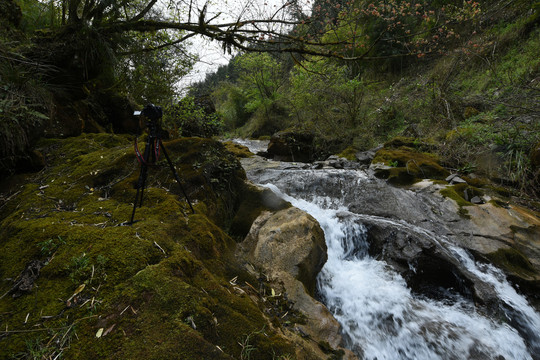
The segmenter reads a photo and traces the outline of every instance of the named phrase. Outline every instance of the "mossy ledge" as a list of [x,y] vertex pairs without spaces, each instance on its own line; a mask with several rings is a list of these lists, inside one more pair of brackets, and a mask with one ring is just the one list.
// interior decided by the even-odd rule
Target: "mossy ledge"
[[410,185],[422,179],[445,179],[450,173],[440,165],[438,157],[435,154],[424,151],[433,149],[431,145],[412,138],[396,137],[384,145],[375,155],[372,164],[382,164],[387,167],[375,167],[375,176],[383,179],[387,179],[390,184],[395,185]]
[[465,183],[460,183],[462,184],[450,185],[440,190],[441,195],[447,198],[449,198],[455,201],[459,207],[458,213],[465,218],[470,218],[469,214],[465,207],[469,206],[473,206],[475,205],[466,199],[471,198],[475,196],[482,196],[483,192],[479,189],[475,187],[469,185]]
[[[108,134],[84,134],[76,138],[44,140],[37,148],[46,156],[47,167],[37,174],[31,174],[1,197],[0,208],[0,359],[21,358],[38,353],[44,357],[53,357],[61,353],[65,359],[239,359],[249,344],[252,358],[263,359],[284,358],[295,354],[295,344],[279,330],[279,323],[269,321],[265,313],[267,306],[253,289],[257,282],[238,265],[232,255],[236,242],[225,232],[235,223],[242,232],[249,224],[245,218],[240,227],[234,217],[257,208],[255,190],[245,188],[245,175],[236,158],[219,143],[209,139],[185,138],[165,143],[197,213],[192,214],[166,163],[162,160],[150,170],[142,208],[137,209],[135,225],[123,226],[130,216],[139,172],[132,150],[132,138]],[[254,202],[249,207],[241,201],[248,189]]]

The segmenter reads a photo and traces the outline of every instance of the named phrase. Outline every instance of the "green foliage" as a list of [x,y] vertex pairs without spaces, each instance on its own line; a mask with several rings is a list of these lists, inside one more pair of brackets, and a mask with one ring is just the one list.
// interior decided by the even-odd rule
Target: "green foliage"
[[[157,31],[151,36],[135,32],[127,34],[130,38],[129,43],[124,46],[126,55],[122,56],[115,69],[118,80],[117,89],[128,94],[138,103],[144,104],[149,103],[169,103],[173,99],[178,97],[182,89],[178,88],[178,83],[192,68],[197,59],[196,56],[186,56],[187,49],[185,44],[179,44],[173,47],[160,48],[161,44],[173,41],[171,34],[165,31]],[[149,49],[157,49],[153,51],[146,51]]]
[[[356,1],[345,5],[338,15],[334,22],[327,25],[323,41],[339,44],[333,50],[347,57],[366,57],[377,60],[369,65],[377,69],[399,70],[410,61],[404,58],[412,55],[419,58],[432,54],[441,54],[447,50],[449,45],[460,37],[460,32],[465,35],[470,23],[474,23],[481,11],[478,2],[468,1],[456,6],[453,1],[440,1],[436,2],[423,0],[414,2],[396,1]],[[357,70],[368,64],[355,64]]]
[[43,73],[45,69],[30,63],[27,58],[16,52],[10,50],[7,43],[0,39],[0,162],[0,173],[11,173],[18,162],[26,157],[26,152],[50,117],[46,115],[51,105],[51,98],[50,87],[42,81]]
[[62,245],[66,244],[66,241],[61,238],[62,237],[58,236],[55,238],[51,238],[38,243],[38,247],[39,247],[42,254],[42,255],[46,256],[50,256]]
[[252,113],[248,112],[246,108],[248,101],[247,97],[241,87],[228,83],[222,83],[212,94],[214,99],[216,99],[217,106],[216,104],[217,111],[223,120],[225,128],[230,131],[241,127],[245,125]]
[[326,61],[320,60],[316,62],[304,62],[301,67],[296,67],[291,74],[290,100],[292,111],[291,116],[296,126],[315,130],[321,137],[343,137],[350,138],[351,131],[360,125],[365,115],[363,105],[366,87],[360,78],[348,78],[348,69],[344,66],[338,66]]
[[252,113],[261,108],[268,112],[270,106],[280,98],[279,90],[284,82],[284,75],[281,71],[281,64],[273,57],[267,53],[247,53],[237,58],[238,66],[243,70],[240,75],[239,83],[243,90],[247,101],[245,105],[246,111]]
[[223,130],[223,122],[217,113],[208,113],[208,111],[195,103],[195,99],[189,96],[182,99],[178,104],[167,107],[164,111],[164,115],[163,119],[164,127],[169,129],[179,136],[186,136],[211,137],[220,134]]
[[91,269],[90,263],[90,259],[86,253],[83,253],[79,256],[72,258],[69,266],[68,267],[69,276],[74,284],[79,284],[85,281],[89,276]]
[[[15,0],[21,9],[23,16],[20,26],[22,30],[28,33],[34,32],[36,30],[42,29],[59,25],[58,18],[58,11],[54,5],[54,1],[48,1],[48,2],[32,0]],[[51,10],[51,4],[53,5]]]

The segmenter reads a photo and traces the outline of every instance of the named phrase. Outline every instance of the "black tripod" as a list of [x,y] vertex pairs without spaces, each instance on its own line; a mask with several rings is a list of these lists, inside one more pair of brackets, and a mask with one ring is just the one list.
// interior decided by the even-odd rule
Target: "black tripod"
[[184,189],[181,184],[179,177],[169,157],[165,147],[162,142],[161,137],[162,130],[159,123],[162,116],[162,111],[161,107],[155,106],[149,103],[140,114],[147,118],[148,134],[144,154],[141,155],[137,145],[137,141],[135,139],[135,153],[141,165],[141,169],[139,179],[138,178],[137,190],[130,222],[129,224],[133,224],[138,202],[140,207],[142,206],[144,190],[146,183],[148,172],[148,166],[156,163],[162,151],[177,182],[190,207],[191,211],[195,213],[192,205]]

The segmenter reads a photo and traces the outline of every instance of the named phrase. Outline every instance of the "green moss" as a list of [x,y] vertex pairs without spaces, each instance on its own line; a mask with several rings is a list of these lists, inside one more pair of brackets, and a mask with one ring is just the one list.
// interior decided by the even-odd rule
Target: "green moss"
[[240,145],[231,141],[227,141],[229,142],[224,142],[225,148],[230,152],[236,156],[240,158],[247,158],[253,156],[254,154],[245,146]]
[[487,179],[479,177],[477,177],[463,176],[462,178],[469,184],[474,187],[479,188],[481,188],[488,185],[489,183],[489,181]]
[[432,182],[433,184],[442,185],[446,185],[449,183],[445,180],[433,180]]
[[508,203],[501,200],[495,199],[493,199],[489,201],[489,203],[496,207],[502,208],[506,208],[508,207]]
[[504,196],[502,197],[507,198],[511,197],[512,194],[510,190],[506,188],[500,186],[496,186],[490,185],[489,188],[490,189],[494,191],[499,195]]
[[442,195],[447,198],[449,198],[455,201],[459,207],[458,213],[463,217],[468,218],[470,217],[467,210],[462,207],[469,206],[473,206],[473,204],[463,198],[458,189],[457,190],[455,186],[449,186],[445,188],[440,190],[441,195]]
[[[237,293],[228,281],[235,276],[246,278],[232,254],[235,243],[219,225],[230,223],[230,219],[241,206],[245,175],[236,158],[215,141],[195,138],[179,139],[166,145],[190,198],[195,204],[196,214],[192,214],[166,163],[161,161],[150,169],[142,207],[137,209],[136,223],[131,226],[122,226],[130,218],[138,173],[130,138],[107,134],[86,134],[76,138],[43,140],[39,148],[47,157],[47,167],[10,191],[14,194],[0,210],[0,273],[3,279],[14,279],[0,282],[0,316],[2,328],[11,330],[0,341],[0,359],[40,350],[45,358],[58,349],[55,339],[69,339],[63,353],[66,358],[88,359],[139,358],[225,359],[240,358],[242,336],[265,327],[268,321],[263,312],[246,294]],[[257,338],[253,345],[266,351],[256,358],[271,359],[272,349],[277,355],[295,352],[291,343],[269,328],[265,337]],[[26,268],[36,260],[44,264],[37,277],[30,279],[26,290],[14,286]],[[99,328],[111,330],[99,340],[95,335]],[[28,329],[37,331],[17,332]]]
[[419,152],[406,147],[402,147],[394,149],[384,147],[377,152],[372,162],[375,163],[381,163],[401,169],[399,173],[405,172],[407,176],[397,174],[398,170],[389,171],[388,178],[393,175],[399,180],[403,179],[411,181],[415,178],[445,179],[450,173],[438,163],[438,159],[436,155],[427,153]]
[[403,185],[404,186],[413,184],[421,179],[419,179],[414,176],[414,174],[408,172],[406,167],[396,167],[395,168],[379,169],[375,170],[375,176],[382,179],[386,179],[391,184],[397,186]]
[[488,259],[494,263],[497,266],[505,270],[510,273],[516,274],[522,277],[533,277],[539,274],[537,272],[527,258],[523,254],[517,250],[513,248],[509,248],[503,249],[501,248],[496,251],[491,253],[487,255]]
[[355,147],[351,146],[349,146],[336,156],[338,156],[344,158],[350,161],[356,161],[356,154],[358,151]]

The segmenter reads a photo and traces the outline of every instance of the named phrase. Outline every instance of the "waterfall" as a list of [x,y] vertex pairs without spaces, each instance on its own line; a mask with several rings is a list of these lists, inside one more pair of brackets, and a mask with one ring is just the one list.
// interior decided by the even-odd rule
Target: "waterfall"
[[[248,173],[248,177],[253,181],[269,188],[293,205],[312,215],[319,223],[324,231],[328,250],[328,259],[318,277],[318,296],[341,324],[346,346],[363,359],[540,359],[540,316],[516,290],[510,285],[501,271],[489,265],[479,264],[464,250],[454,245],[441,235],[402,220],[362,214],[355,208],[356,213],[349,209],[350,200],[366,193],[366,184],[376,181],[363,172],[355,170],[286,170],[276,167]],[[413,293],[408,287],[405,279],[386,262],[372,257],[368,253],[367,231],[361,220],[369,219],[396,228],[401,228],[429,239],[482,282],[493,288],[503,306],[504,318],[492,318],[472,301],[457,294],[446,294],[440,301]]]
[[[328,249],[328,259],[319,276],[319,290],[323,301],[342,326],[348,347],[361,357],[370,359],[532,359],[525,343],[517,331],[505,323],[498,323],[477,313],[473,305],[464,299],[456,298],[452,304],[415,297],[407,287],[406,282],[384,262],[369,257],[366,251],[365,228],[348,217],[346,221],[338,215],[345,209],[323,209],[314,202],[293,198],[280,191],[275,185],[267,184],[272,190],[297,207],[309,213],[318,220],[325,233]],[[327,203],[329,199],[321,198],[320,202]],[[361,249],[356,255],[352,249]]]

